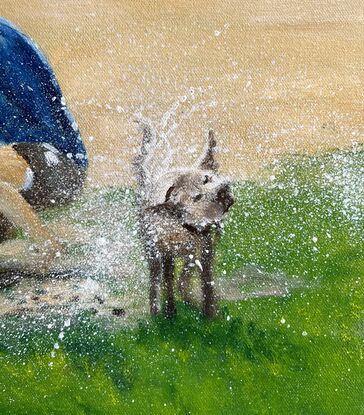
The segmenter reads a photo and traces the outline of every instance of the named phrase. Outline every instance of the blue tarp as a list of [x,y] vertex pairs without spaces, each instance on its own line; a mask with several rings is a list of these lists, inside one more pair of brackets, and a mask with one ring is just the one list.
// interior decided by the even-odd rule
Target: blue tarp
[[81,139],[77,124],[65,105],[61,90],[54,73],[46,58],[34,42],[6,20],[0,18],[0,145],[24,142],[45,143],[50,144],[73,159],[79,166],[87,168],[87,160],[86,151]]

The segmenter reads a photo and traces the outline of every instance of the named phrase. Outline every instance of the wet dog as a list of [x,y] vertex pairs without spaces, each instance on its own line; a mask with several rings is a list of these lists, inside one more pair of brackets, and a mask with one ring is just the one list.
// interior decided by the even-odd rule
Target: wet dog
[[164,171],[158,175],[153,174],[153,153],[158,141],[157,135],[148,123],[141,121],[143,136],[141,152],[136,161],[138,180],[138,202],[141,232],[144,243],[150,270],[150,311],[153,316],[160,312],[160,283],[164,289],[163,307],[166,315],[170,317],[176,314],[175,295],[175,262],[178,257],[182,258],[184,263],[182,272],[179,278],[178,285],[181,296],[187,302],[191,301],[190,282],[194,267],[198,268],[201,278],[203,313],[211,319],[216,315],[217,310],[212,269],[214,253],[214,239],[220,224],[233,202],[229,181],[217,173],[217,164],[214,156],[216,144],[213,131],[209,131],[207,144],[203,153],[195,165],[191,167]]

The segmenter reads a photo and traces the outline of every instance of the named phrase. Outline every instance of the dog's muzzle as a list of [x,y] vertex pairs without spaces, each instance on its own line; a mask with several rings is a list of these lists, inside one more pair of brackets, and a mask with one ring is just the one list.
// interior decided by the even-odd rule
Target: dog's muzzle
[[230,186],[228,184],[224,184],[218,191],[216,195],[216,202],[220,204],[224,209],[224,213],[227,212],[234,203],[234,199],[232,195]]

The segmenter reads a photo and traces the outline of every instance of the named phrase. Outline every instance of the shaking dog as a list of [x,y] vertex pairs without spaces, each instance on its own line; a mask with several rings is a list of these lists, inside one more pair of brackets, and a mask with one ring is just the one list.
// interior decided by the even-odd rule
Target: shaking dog
[[[139,121],[143,132],[143,140],[140,154],[136,161],[138,184],[138,204],[141,234],[143,239],[150,271],[150,311],[152,315],[158,314],[162,307],[167,317],[176,315],[175,294],[175,284],[185,302],[191,302],[191,289],[190,284],[194,269],[199,269],[201,280],[203,313],[209,318],[215,317],[217,309],[213,277],[214,242],[222,221],[234,201],[229,180],[219,175],[217,171],[218,166],[215,160],[216,142],[213,131],[209,130],[207,143],[201,156],[192,167],[174,169],[161,165],[156,170],[154,158],[162,141],[148,122]],[[183,269],[178,279],[178,284],[175,283],[175,263],[177,258],[183,258]],[[164,292],[161,301],[160,286]]]

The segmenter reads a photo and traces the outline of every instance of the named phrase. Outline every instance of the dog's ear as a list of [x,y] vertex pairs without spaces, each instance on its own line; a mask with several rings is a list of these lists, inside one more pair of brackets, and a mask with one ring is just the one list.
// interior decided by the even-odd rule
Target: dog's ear
[[163,203],[168,203],[168,202],[170,203],[171,202],[170,197],[171,199],[171,195],[174,189],[175,189],[175,185],[173,185],[167,190],[165,198],[165,202]]
[[209,130],[208,137],[208,142],[206,148],[205,146],[204,154],[203,158],[200,164],[200,168],[206,170],[210,170],[215,171],[218,169],[218,165],[214,157],[215,156],[216,148],[216,141],[215,136],[213,130]]
[[171,213],[175,214],[180,217],[183,213],[183,210],[181,205],[178,201],[174,200],[172,200],[171,196],[173,192],[175,189],[175,185],[172,185],[167,191],[165,196],[165,200],[163,203],[156,205],[153,209],[156,211],[168,210]]
[[180,195],[178,191],[179,187],[178,183],[179,182],[175,183],[170,187],[168,189],[165,196],[165,200],[163,204],[163,206],[164,206],[170,209],[179,209],[182,207],[181,202],[179,199]]

